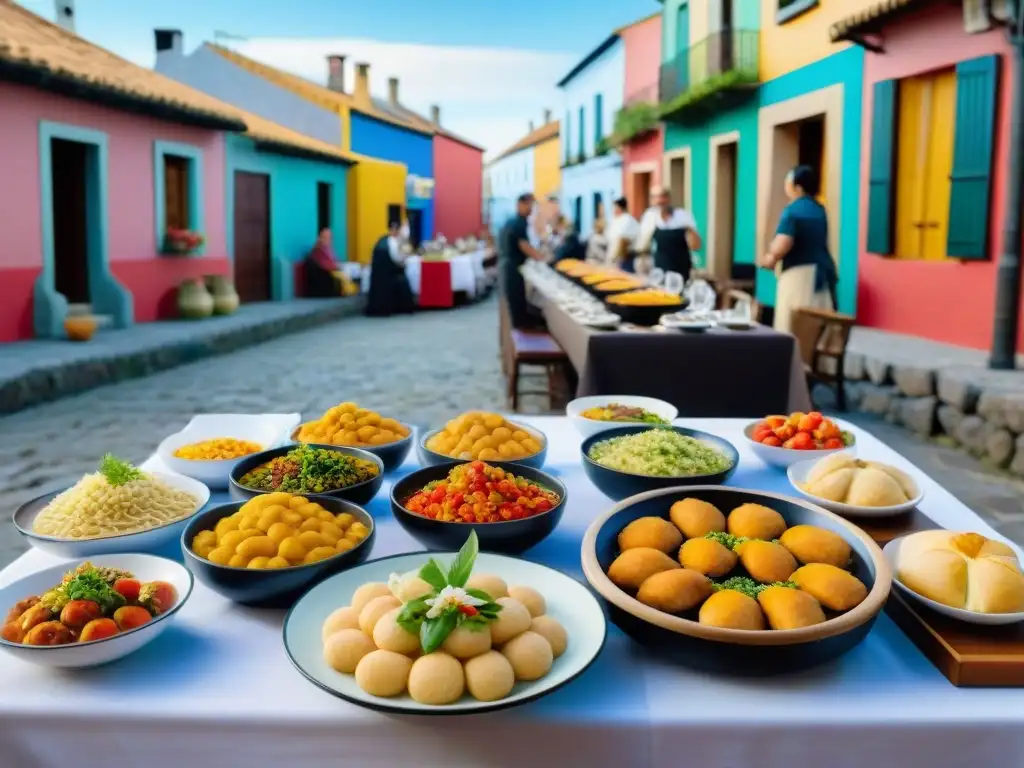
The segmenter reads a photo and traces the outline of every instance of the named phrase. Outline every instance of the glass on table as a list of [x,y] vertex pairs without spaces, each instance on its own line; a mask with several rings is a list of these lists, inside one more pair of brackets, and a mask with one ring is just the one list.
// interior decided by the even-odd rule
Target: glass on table
[[686,286],[684,294],[688,300],[690,310],[697,313],[709,313],[714,310],[717,302],[717,297],[713,288],[706,281],[699,279],[694,279]]
[[665,278],[665,272],[661,268],[653,267],[648,274],[647,281],[650,286],[655,287],[659,287],[663,285]]
[[685,286],[685,282],[682,275],[673,271],[669,271],[664,274],[664,288],[667,292],[677,294],[682,294]]

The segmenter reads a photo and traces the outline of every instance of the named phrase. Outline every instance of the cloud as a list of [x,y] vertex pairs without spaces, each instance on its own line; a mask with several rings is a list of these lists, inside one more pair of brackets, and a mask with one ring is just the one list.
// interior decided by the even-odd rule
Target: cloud
[[346,55],[345,75],[346,89],[351,90],[354,83],[354,65],[358,62],[370,63],[370,86],[372,94],[386,99],[388,77],[399,77],[399,95],[404,106],[428,116],[431,104],[440,104],[443,126],[485,147],[491,156],[513,143],[527,133],[529,119],[540,125],[544,108],[549,108],[557,117],[561,100],[554,83],[573,65],[577,56],[572,53],[550,53],[523,49],[393,43],[351,38],[301,39],[256,38],[243,41],[230,41],[231,47],[252,58],[320,83],[326,82],[327,54]]

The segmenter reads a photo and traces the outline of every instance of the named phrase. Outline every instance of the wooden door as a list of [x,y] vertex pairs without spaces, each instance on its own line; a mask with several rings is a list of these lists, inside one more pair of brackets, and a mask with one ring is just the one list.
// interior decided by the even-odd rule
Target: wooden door
[[87,144],[52,138],[51,157],[53,225],[54,289],[64,296],[70,304],[86,304],[90,303],[88,273],[87,181]]
[[189,230],[191,222],[189,198],[189,159],[170,155],[164,155],[165,229]]
[[270,255],[269,180],[268,175],[236,171],[234,181],[234,270],[236,289],[243,303],[266,301],[271,298],[270,283]]

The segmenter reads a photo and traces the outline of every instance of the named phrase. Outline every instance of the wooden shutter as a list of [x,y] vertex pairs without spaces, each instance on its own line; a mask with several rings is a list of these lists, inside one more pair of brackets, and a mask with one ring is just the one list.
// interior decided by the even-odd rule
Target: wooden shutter
[[976,259],[987,258],[989,219],[998,73],[998,56],[991,55],[959,63],[957,69],[955,129],[950,197],[950,219],[947,243],[947,253],[949,257]]
[[595,107],[595,143],[600,141],[604,138],[603,131],[603,95],[599,93],[595,95],[594,109]]
[[867,248],[868,252],[890,256],[893,252],[893,183],[895,151],[897,82],[892,80],[875,83],[870,157]]
[[189,173],[189,161],[185,158],[165,154],[164,159],[165,228],[186,230],[190,228]]

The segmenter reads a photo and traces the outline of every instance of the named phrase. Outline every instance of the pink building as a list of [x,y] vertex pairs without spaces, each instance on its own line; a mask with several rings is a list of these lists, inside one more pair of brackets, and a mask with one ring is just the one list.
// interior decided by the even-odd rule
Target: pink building
[[[616,132],[626,121],[630,126],[630,134],[619,137],[621,141],[620,149],[623,157],[623,188],[631,213],[638,218],[647,207],[651,188],[660,185],[663,148],[662,128],[655,115],[654,111],[658,103],[658,81],[661,62],[662,15],[658,13],[617,31],[625,46],[625,81],[624,108],[616,125]],[[623,121],[627,114],[631,119]]]
[[483,225],[483,150],[440,127],[439,109],[435,106],[432,123],[435,127],[433,142],[433,162],[435,186],[434,211],[434,231],[444,235],[450,241],[471,235],[478,236]]

